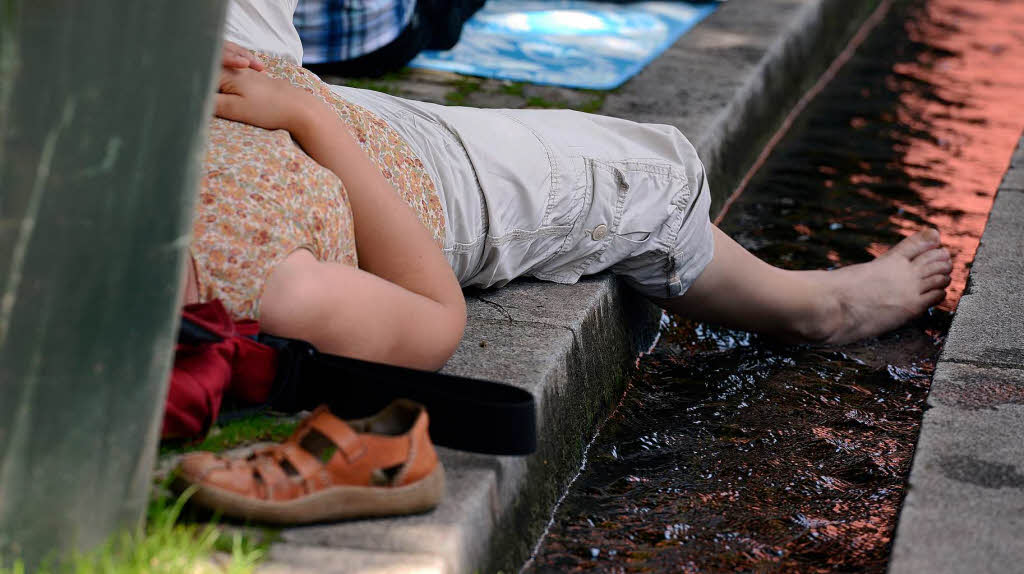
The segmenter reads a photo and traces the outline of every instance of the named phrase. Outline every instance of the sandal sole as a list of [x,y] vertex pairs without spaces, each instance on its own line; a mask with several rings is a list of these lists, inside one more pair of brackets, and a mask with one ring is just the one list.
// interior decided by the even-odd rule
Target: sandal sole
[[[347,485],[334,486],[292,500],[272,501],[252,498],[216,487],[200,484],[189,501],[222,513],[229,517],[274,524],[287,525],[337,521],[348,519],[389,516],[422,513],[433,509],[439,504],[445,489],[444,467],[439,463],[429,475],[414,484],[398,487],[351,486]],[[179,477],[183,490],[193,484]]]

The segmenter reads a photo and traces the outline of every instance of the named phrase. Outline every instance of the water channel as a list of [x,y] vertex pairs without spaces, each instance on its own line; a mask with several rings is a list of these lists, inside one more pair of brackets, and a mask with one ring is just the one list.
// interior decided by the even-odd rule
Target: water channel
[[643,359],[623,399],[590,449],[588,464],[557,511],[554,522],[527,571],[881,571],[885,569],[931,375],[1000,180],[1024,122],[1024,2],[987,0],[900,0],[830,84],[810,103],[724,218],[722,227],[751,251],[774,264],[791,268],[827,268],[867,260],[908,234],[928,225],[939,228],[954,257],[954,279],[946,302],[923,317],[884,337],[836,348],[782,346],[749,334],[670,319],[654,352]]

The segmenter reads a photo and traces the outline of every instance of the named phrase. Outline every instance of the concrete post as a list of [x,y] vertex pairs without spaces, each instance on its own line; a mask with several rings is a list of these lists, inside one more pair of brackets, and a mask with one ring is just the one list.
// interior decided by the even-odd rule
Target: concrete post
[[178,313],[182,265],[205,130],[226,0],[159,1],[155,0],[0,0],[0,555],[6,561],[20,555],[31,563],[99,543],[118,528],[140,524],[148,495]]

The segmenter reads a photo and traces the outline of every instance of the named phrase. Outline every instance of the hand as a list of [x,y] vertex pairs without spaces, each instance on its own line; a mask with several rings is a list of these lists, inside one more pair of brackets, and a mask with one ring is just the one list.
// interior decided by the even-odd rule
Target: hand
[[224,41],[222,49],[222,66],[228,68],[238,68],[240,69],[251,68],[257,71],[264,71],[264,64],[251,52],[232,42],[228,41]]
[[250,69],[223,68],[220,77],[218,92],[215,97],[215,114],[219,117],[252,125],[270,130],[285,129],[294,132],[298,121],[307,115],[308,111],[323,105],[310,94],[284,80],[280,80]]

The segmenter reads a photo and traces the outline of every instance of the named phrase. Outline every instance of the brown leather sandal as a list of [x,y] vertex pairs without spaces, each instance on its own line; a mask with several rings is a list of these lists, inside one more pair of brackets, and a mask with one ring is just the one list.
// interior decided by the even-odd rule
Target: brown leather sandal
[[401,399],[395,401],[374,417],[343,422],[322,405],[305,419],[288,440],[256,452],[244,459],[233,459],[207,452],[190,453],[179,464],[176,489],[182,490],[193,485],[198,487],[190,500],[231,517],[278,524],[297,524],[365,517],[417,513],[432,509],[440,502],[444,489],[444,472],[428,435],[428,415],[419,403]]

